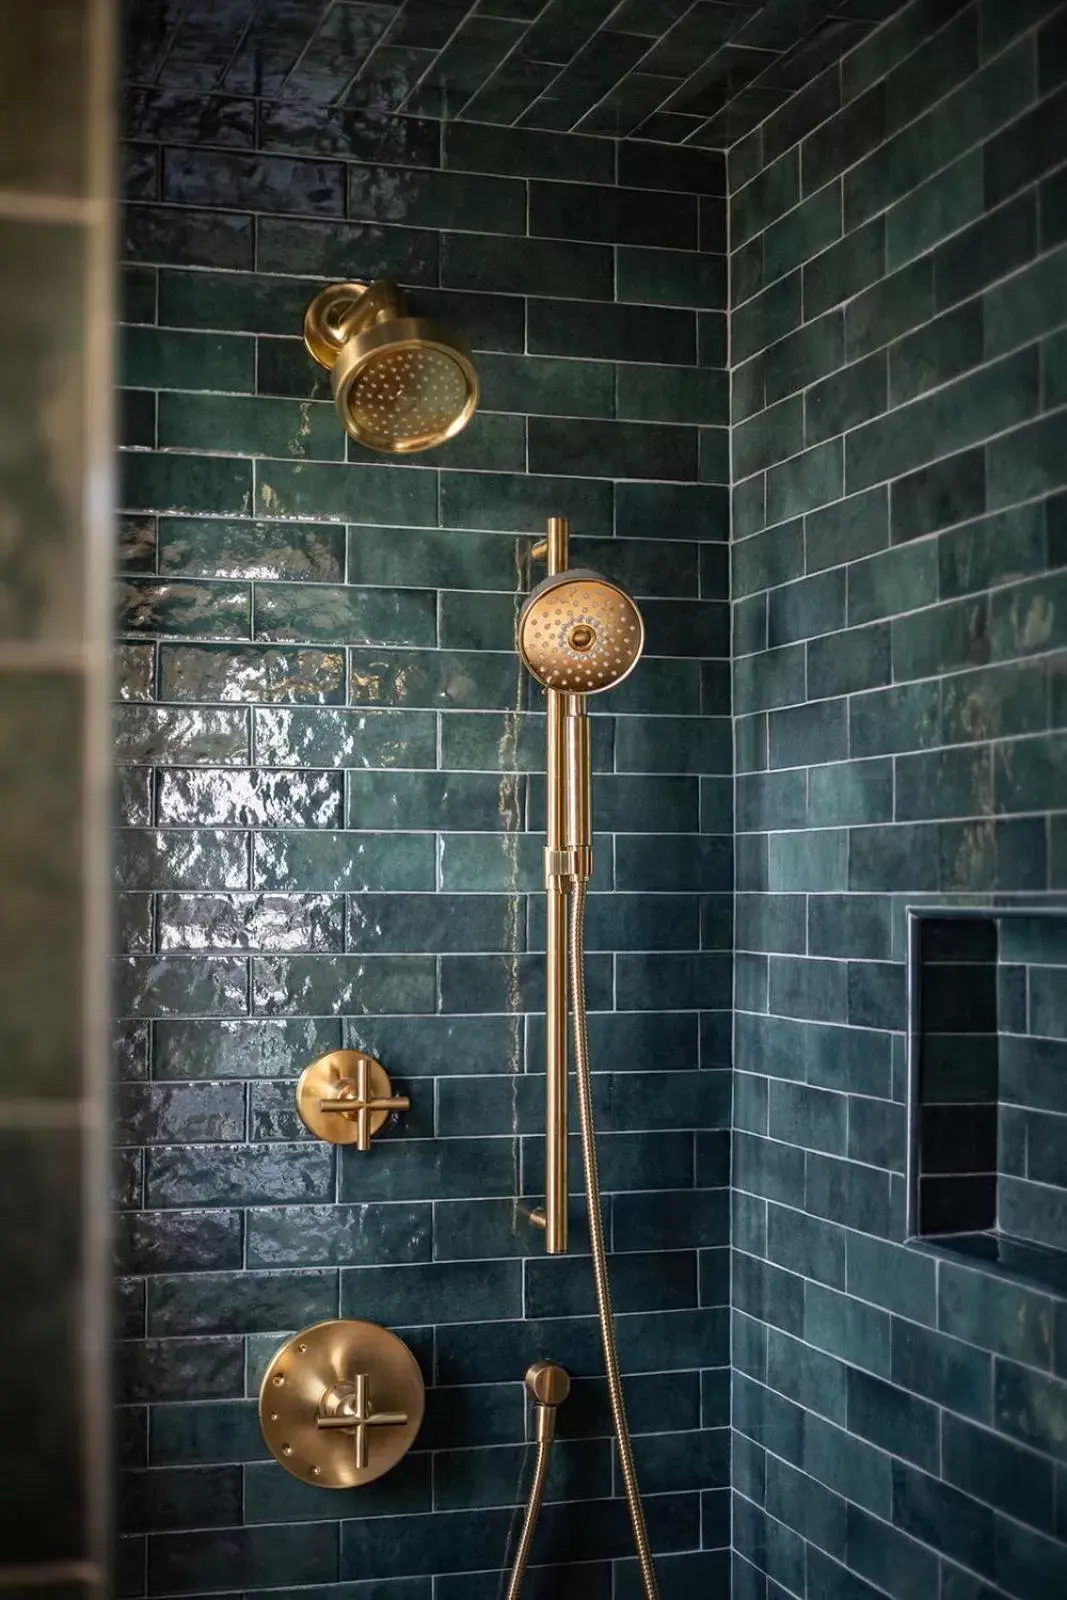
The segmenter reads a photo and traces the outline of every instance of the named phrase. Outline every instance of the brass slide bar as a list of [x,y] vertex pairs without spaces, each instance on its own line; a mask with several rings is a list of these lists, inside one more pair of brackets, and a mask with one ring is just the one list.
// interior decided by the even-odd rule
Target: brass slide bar
[[[568,951],[567,908],[568,878],[557,871],[569,838],[565,751],[565,700],[559,691],[547,689],[547,753],[546,888],[547,897],[546,1104],[545,1225],[547,1254],[562,1254],[568,1250]],[[549,577],[569,569],[569,520],[552,516],[547,523],[546,556]]]

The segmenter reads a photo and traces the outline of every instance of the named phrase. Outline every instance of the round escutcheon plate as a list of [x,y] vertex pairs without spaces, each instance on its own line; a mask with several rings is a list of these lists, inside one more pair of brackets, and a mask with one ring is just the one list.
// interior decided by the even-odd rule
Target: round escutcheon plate
[[[349,1488],[368,1483],[388,1472],[409,1450],[421,1426],[425,1402],[424,1378],[412,1353],[399,1337],[376,1324],[355,1320],[333,1320],[317,1324],[292,1337],[273,1357],[262,1380],[258,1402],[263,1437],[279,1463],[300,1480],[325,1488]],[[367,1465],[358,1467],[355,1427],[320,1427],[318,1418],[342,1415],[357,1375],[366,1374],[370,1413],[404,1414],[406,1421],[366,1426]]]
[[[366,1062],[368,1094],[371,1099],[389,1101],[392,1097],[391,1083],[384,1067],[375,1059],[355,1050],[338,1050],[326,1054],[311,1063],[303,1072],[298,1082],[296,1096],[299,1115],[310,1131],[322,1140],[337,1144],[356,1144],[359,1134],[357,1113],[325,1112],[320,1109],[321,1102],[336,1099],[343,1084],[355,1086],[361,1062]],[[371,1139],[380,1131],[392,1113],[388,1106],[368,1112],[369,1132]],[[346,1092],[354,1095],[354,1086]]]

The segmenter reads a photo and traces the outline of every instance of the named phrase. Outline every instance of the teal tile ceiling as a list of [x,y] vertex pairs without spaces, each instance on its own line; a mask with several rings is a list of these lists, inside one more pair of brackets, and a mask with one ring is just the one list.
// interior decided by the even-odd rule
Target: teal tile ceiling
[[[873,25],[899,9],[901,0],[541,0],[404,0],[392,5],[356,0],[128,0],[125,51],[128,79],[177,93],[213,91],[248,102],[255,98],[347,107],[373,117],[393,114],[653,140],[725,149],[859,41]],[[241,120],[243,107],[219,106],[220,117]]]

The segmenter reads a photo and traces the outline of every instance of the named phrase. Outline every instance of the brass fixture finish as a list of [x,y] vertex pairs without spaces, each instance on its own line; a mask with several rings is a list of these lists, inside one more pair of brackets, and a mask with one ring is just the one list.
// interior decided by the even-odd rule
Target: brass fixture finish
[[517,634],[519,651],[532,674],[543,687],[573,694],[594,694],[614,687],[632,672],[643,652],[644,624],[637,606],[626,592],[588,569],[571,569],[548,577],[529,594],[520,613]]
[[349,436],[371,449],[393,454],[415,453],[447,442],[467,426],[479,403],[479,381],[468,347],[453,331],[430,320],[406,316],[401,291],[387,280],[368,284],[357,281],[335,284],[321,291],[306,308],[303,331],[306,348],[318,363],[330,371],[334,401]]
[[411,1446],[421,1425],[425,1403],[424,1379],[412,1352],[395,1334],[370,1322],[332,1319],[299,1332],[277,1351],[264,1374],[259,1393],[260,1426],[266,1443],[280,1464],[297,1478],[324,1488],[347,1489],[371,1482],[395,1466]]
[[384,1067],[374,1058],[356,1050],[338,1050],[320,1057],[306,1068],[297,1083],[296,1100],[300,1117],[309,1130],[322,1140],[335,1144],[354,1145],[362,1152],[370,1151],[374,1135],[379,1133],[392,1112],[410,1110],[410,1098],[395,1095]]
[[585,920],[587,885],[580,881],[574,885],[569,908],[569,934],[571,969],[571,1003],[574,1020],[575,1069],[591,1256],[610,1405],[635,1547],[641,1572],[645,1600],[658,1600],[658,1588],[648,1539],[625,1405],[609,1280],[596,1147],[585,986]]
[[590,570],[569,568],[569,523],[565,518],[548,518],[546,539],[533,546],[533,556],[547,558],[548,576],[526,597],[516,627],[517,648],[526,667],[547,692],[547,795],[545,877],[547,900],[546,1192],[544,1212],[534,1211],[530,1219],[545,1231],[547,1253],[565,1253],[568,1247],[568,1000],[567,898],[574,884],[588,881],[593,871],[591,811],[591,762],[587,696],[615,687],[635,669],[644,647],[644,624],[638,607],[624,590]]
[[[626,592],[592,572],[567,569],[569,527],[565,520],[552,518],[541,550],[548,557],[549,575],[528,597],[517,622],[517,647],[526,667],[547,692],[547,806],[545,866],[547,901],[547,1040],[546,1195],[543,1222],[548,1253],[567,1249],[567,1110],[568,1014],[573,1016],[577,1092],[592,1263],[611,1411],[645,1600],[659,1600],[639,1490],[624,1400],[609,1283],[593,1116],[585,984],[585,921],[587,886],[592,870],[591,769],[587,696],[613,687],[633,671],[644,646],[644,626],[638,608]],[[548,1443],[542,1439],[540,1415],[534,1485],[507,1600],[517,1600],[547,1473]]]
[[564,1368],[547,1361],[540,1361],[530,1366],[525,1377],[526,1388],[535,1405],[537,1451],[533,1477],[521,1534],[507,1591],[506,1600],[518,1600],[527,1568],[542,1503],[556,1428],[557,1407],[565,1401],[570,1391],[570,1378]]

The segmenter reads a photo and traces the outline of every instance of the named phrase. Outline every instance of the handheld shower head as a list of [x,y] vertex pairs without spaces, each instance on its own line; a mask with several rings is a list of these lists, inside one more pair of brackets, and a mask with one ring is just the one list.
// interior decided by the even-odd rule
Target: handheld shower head
[[311,355],[331,372],[334,399],[343,424],[350,437],[373,449],[396,454],[412,453],[440,445],[463,430],[473,415],[479,400],[479,381],[468,349],[454,332],[432,321],[405,316],[400,290],[386,281],[369,285],[350,283],[331,285],[310,302],[304,320],[304,341]]
[[526,667],[542,687],[570,694],[591,695],[613,688],[630,674],[640,658],[644,644],[644,628],[640,610],[626,591],[589,569],[573,568],[547,578],[529,593],[517,621],[517,648]]

